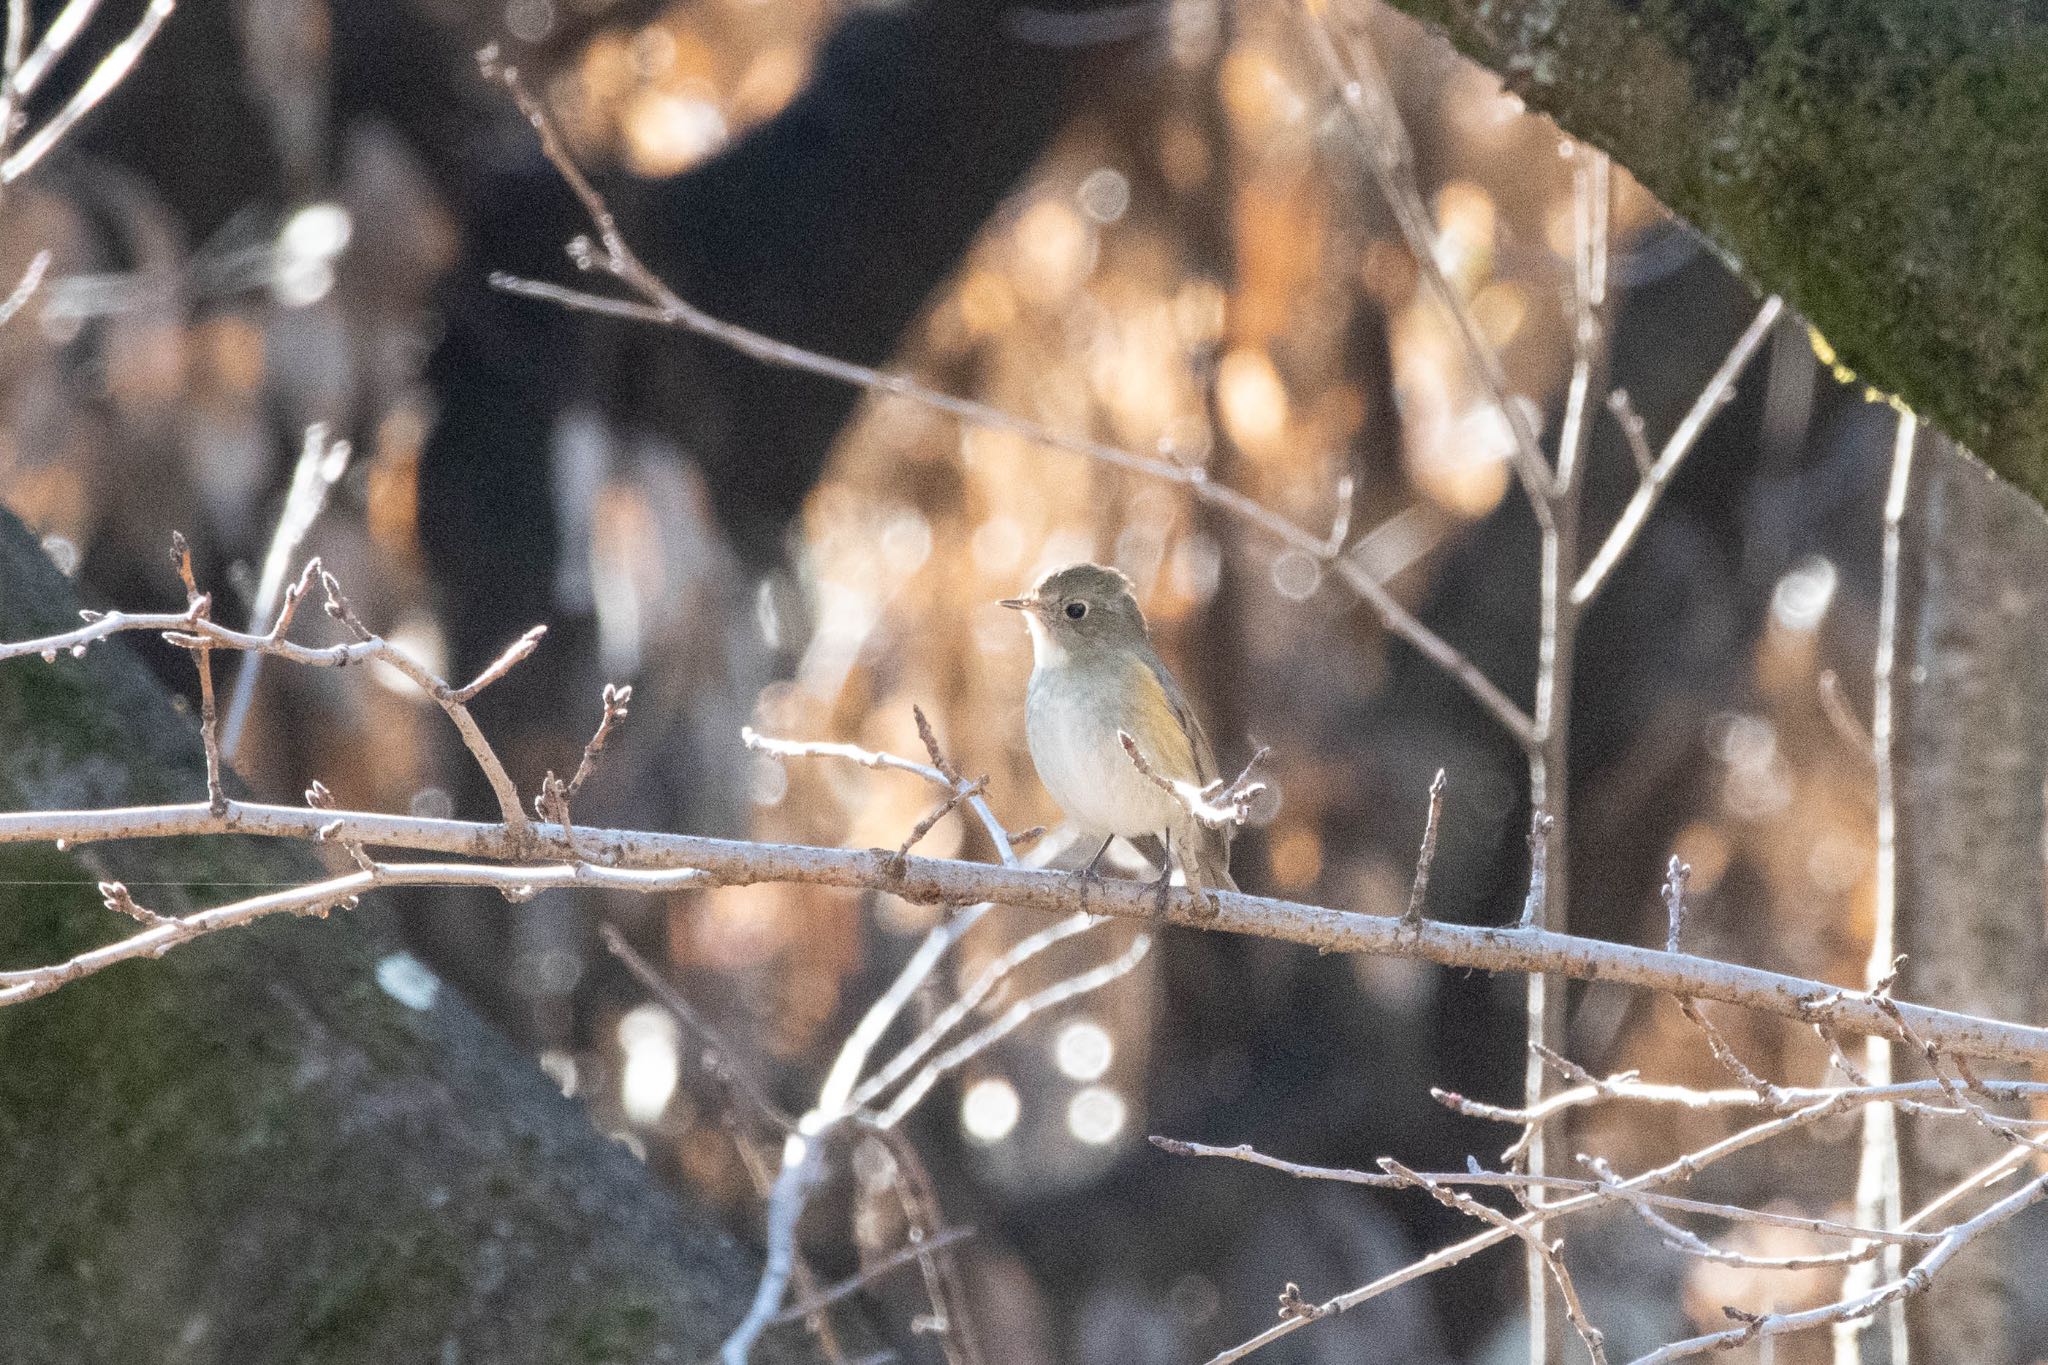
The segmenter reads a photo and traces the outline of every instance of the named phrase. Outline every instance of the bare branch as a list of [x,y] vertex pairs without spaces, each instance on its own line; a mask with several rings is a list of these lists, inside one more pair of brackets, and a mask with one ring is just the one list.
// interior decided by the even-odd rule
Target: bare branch
[[1107,985],[1133,971],[1150,950],[1151,937],[1141,933],[1120,956],[1076,974],[1013,1004],[994,1020],[959,1043],[932,1057],[873,1121],[881,1128],[892,1128],[902,1120],[940,1078],[958,1068],[1037,1015],[1064,1002]]
[[2048,1174],[2033,1179],[1969,1221],[1954,1226],[1908,1272],[1861,1295],[1801,1312],[1748,1315],[1729,1312],[1743,1321],[1740,1327],[1675,1342],[1637,1358],[1631,1365],[1658,1365],[1711,1352],[1730,1349],[1756,1339],[1782,1336],[1867,1316],[1891,1304],[1927,1290],[1938,1272],[1976,1239],[2048,1195]]
[[1446,276],[1437,256],[1436,233],[1414,175],[1408,139],[1367,36],[1353,23],[1347,23],[1341,47],[1331,25],[1341,19],[1330,7],[1303,0],[1304,26],[1364,148],[1366,163],[1400,230],[1422,282],[1450,318],[1468,364],[1508,428],[1512,441],[1513,465],[1540,527],[1555,524],[1551,501],[1554,481],[1526,407],[1511,394],[1500,360],[1486,340],[1466,300]]
[[656,1001],[699,1039],[718,1072],[728,1081],[734,1093],[744,1099],[763,1123],[785,1134],[795,1132],[796,1121],[771,1098],[768,1091],[754,1074],[746,1058],[709,1019],[702,1015],[663,972],[631,946],[617,926],[607,922],[598,926],[602,942]]
[[[346,471],[352,448],[347,441],[329,441],[325,424],[309,424],[279,518],[267,549],[250,610],[250,631],[255,631],[279,609],[293,559],[326,504],[329,492]],[[222,733],[222,749],[231,760],[237,751],[254,695],[256,682],[265,654],[248,651],[240,661]]]
[[606,684],[601,691],[602,715],[598,727],[584,748],[576,770],[565,789],[565,798],[572,800],[592,774],[614,731],[628,716],[633,690],[630,685]]
[[[1899,615],[1903,522],[1918,423],[1910,413],[1902,413],[1897,420],[1890,481],[1884,506],[1878,635],[1873,655],[1872,719],[1868,740],[1876,791],[1876,858],[1872,940],[1865,978],[1875,988],[1890,974],[1897,951],[1897,786],[1893,757],[1894,672]],[[1855,1198],[1859,1218],[1894,1225],[1902,1215],[1901,1164],[1895,1111],[1875,1106],[1863,1114]],[[1885,1084],[1894,1077],[1894,1057],[1888,1040],[1866,1039],[1863,1068],[1872,1084]],[[1903,1258],[1891,1251],[1882,1264],[1859,1267],[1845,1280],[1844,1295],[1870,1291],[1880,1272],[1895,1280],[1903,1270]],[[1836,1327],[1833,1350],[1838,1361],[1853,1362],[1858,1356],[1854,1340],[1861,1332],[1861,1321]],[[1902,1310],[1894,1306],[1885,1322],[1895,1356],[1904,1350],[1907,1329]],[[1823,698],[1840,691],[1822,682]]]
[[1615,388],[1607,395],[1606,406],[1621,430],[1640,479],[1646,480],[1651,476],[1656,458],[1649,445],[1644,421],[1633,405],[1631,397],[1625,389]]
[[175,0],[152,0],[133,28],[103,59],[72,98],[19,148],[0,162],[0,185],[12,183],[38,163],[79,121],[124,80],[174,8]]
[[1578,1332],[1593,1365],[1607,1365],[1603,1335],[1590,1323],[1561,1253],[1561,1242],[1543,1241],[1538,1227],[1502,1212],[1429,1177],[1420,1175],[1391,1158],[1383,1158],[1380,1165],[1390,1174],[1407,1183],[1420,1186],[1444,1205],[1524,1239],[1541,1258],[1564,1300],[1567,1318]]
[[1572,587],[1571,602],[1582,607],[1594,600],[1615,566],[1629,551],[1659,498],[1711,418],[1732,394],[1733,386],[1782,311],[1782,300],[1774,295],[1766,299],[1667,442],[1648,474],[1639,481],[1634,495]]
[[1232,782],[1226,785],[1220,779],[1204,786],[1163,776],[1151,766],[1130,734],[1119,730],[1118,738],[1130,762],[1142,776],[1181,805],[1191,816],[1205,826],[1217,829],[1240,826],[1249,821],[1254,799],[1266,790],[1266,784],[1252,780],[1252,774],[1270,751],[1262,746]]
[[972,1237],[975,1231],[970,1228],[946,1228],[903,1246],[863,1267],[859,1272],[822,1289],[791,1304],[776,1315],[772,1322],[778,1324],[802,1320],[838,1302],[863,1291],[903,1267],[916,1263],[933,1252],[952,1247]]
[[[1939,1240],[1937,1233],[1889,1232],[1831,1221],[1682,1197],[1633,1187],[1628,1181],[1604,1172],[1595,1180],[1470,1169],[1464,1172],[1428,1174],[1420,1178],[1444,1185],[1515,1190],[1541,1189],[1602,1196],[1602,1202],[1620,1201],[1713,1217],[1836,1237],[1929,1246]],[[1152,1136],[1152,1144],[1174,1155],[1234,1159],[1299,1178],[1382,1188],[1412,1186],[1415,1181],[1391,1174],[1299,1164],[1272,1157],[1245,1145],[1225,1147]],[[1555,1221],[1559,1215],[1599,1206],[1591,1203],[1546,1206],[1545,1217]]]
[[1017,942],[983,968],[974,981],[931,1020],[925,1029],[852,1093],[851,1104],[867,1109],[881,1093],[904,1077],[933,1050],[1017,968],[1061,941],[1109,922],[1106,918],[1083,912],[1065,917]]
[[[223,786],[221,749],[211,664],[212,645],[202,637],[188,643],[197,668],[201,694],[201,729],[209,807],[215,816],[225,813],[227,800]],[[172,560],[187,594],[188,614],[195,621],[207,620],[211,607],[211,596],[201,593],[196,584],[189,546],[181,533],[172,532]],[[172,635],[173,643],[187,644],[186,640]]]
[[[1190,893],[1176,888],[1164,917],[1174,925],[1292,942],[1326,951],[1414,957],[1468,970],[1553,973],[1711,1000],[1850,1032],[1900,1038],[1899,1027],[1868,993],[1758,968],[1546,931],[1426,922],[1417,930],[1400,920],[1239,893],[1211,893],[1212,918]],[[654,832],[594,829],[580,837],[616,870],[697,867],[712,884],[753,884],[775,881],[881,890],[917,903],[969,905],[947,925],[958,925],[982,901],[1062,913],[1088,911],[1156,924],[1157,900],[1140,885],[1112,880],[1083,892],[1067,873],[912,856],[897,870],[888,852],[773,844]],[[357,812],[336,815],[231,799],[226,816],[213,817],[203,803],[90,811],[0,814],[0,844],[233,833],[314,838],[323,824],[366,845],[476,857],[570,856],[558,827],[533,825],[523,840],[502,825]],[[1918,1037],[1954,1054],[2028,1063],[2048,1060],[2048,1029],[1902,1003],[1897,1008]]]
[[621,319],[684,329],[766,364],[820,376],[873,392],[905,399],[982,428],[1009,432],[1032,442],[1075,453],[1119,469],[1186,486],[1193,495],[1281,543],[1331,565],[1337,576],[1372,608],[1386,626],[1448,672],[1525,747],[1533,743],[1532,723],[1526,713],[1460,652],[1408,611],[1376,577],[1350,556],[1235,489],[1212,481],[1202,467],[1142,455],[1108,444],[1067,435],[989,405],[943,393],[908,377],[833,358],[718,319],[681,298],[639,260],[623,237],[608,206],[578,168],[546,112],[513,68],[500,62],[494,47],[479,54],[485,73],[505,84],[540,139],[542,150],[578,196],[599,235],[599,245],[580,238],[569,245],[578,266],[612,276],[642,296],[639,300],[618,299],[500,273],[491,276],[491,286],[509,293]]
[[1413,927],[1422,924],[1428,884],[1437,846],[1438,830],[1446,784],[1446,771],[1439,768],[1429,787],[1425,826],[1411,887],[1411,893],[1402,920],[1405,925]]
[[507,892],[512,899],[527,899],[549,887],[585,886],[658,893],[707,883],[708,877],[695,869],[630,870],[579,863],[524,866],[491,866],[463,863],[404,863],[384,865],[178,917],[159,916],[142,932],[51,966],[0,972],[0,1006],[16,1004],[48,994],[62,986],[125,961],[158,957],[191,940],[277,914],[324,916],[333,909],[350,907],[365,890],[398,886],[488,886]]
[[52,252],[47,249],[38,251],[32,258],[22,277],[13,290],[4,300],[0,300],[0,327],[6,326],[32,298],[42,281],[53,258]]

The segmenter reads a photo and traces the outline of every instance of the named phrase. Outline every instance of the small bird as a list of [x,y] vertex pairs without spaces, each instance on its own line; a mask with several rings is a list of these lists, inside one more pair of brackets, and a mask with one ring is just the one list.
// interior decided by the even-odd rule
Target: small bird
[[1120,739],[1127,734],[1154,774],[1202,790],[1220,778],[1213,750],[1183,692],[1156,653],[1128,579],[1116,570],[1084,562],[1047,573],[1026,595],[999,603],[1024,613],[1033,644],[1034,664],[1028,687],[1026,713],[1028,744],[1040,779],[1069,818],[1103,843],[1080,874],[1090,879],[1113,838],[1158,839],[1166,846],[1157,889],[1163,907],[1173,866],[1200,899],[1205,888],[1236,891],[1228,866],[1231,832],[1199,822],[1182,802],[1140,771]]

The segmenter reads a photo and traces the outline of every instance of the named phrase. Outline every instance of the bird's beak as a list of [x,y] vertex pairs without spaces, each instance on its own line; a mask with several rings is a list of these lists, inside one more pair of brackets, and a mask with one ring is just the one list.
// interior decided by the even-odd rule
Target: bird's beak
[[1036,606],[1033,598],[1010,598],[998,600],[997,605],[1014,610],[1028,610]]

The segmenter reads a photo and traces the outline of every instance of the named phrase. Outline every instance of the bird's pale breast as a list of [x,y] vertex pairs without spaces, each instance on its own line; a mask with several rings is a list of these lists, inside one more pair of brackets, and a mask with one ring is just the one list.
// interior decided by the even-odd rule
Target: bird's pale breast
[[1133,733],[1154,770],[1182,780],[1194,776],[1178,770],[1193,765],[1148,743],[1148,727],[1137,721],[1129,680],[1119,680],[1111,670],[1091,670],[1094,676],[1062,666],[1035,668],[1029,685],[1026,716],[1028,744],[1040,779],[1070,819],[1092,831],[1129,837],[1161,833],[1182,812],[1172,798],[1138,772],[1120,745],[1119,729]]

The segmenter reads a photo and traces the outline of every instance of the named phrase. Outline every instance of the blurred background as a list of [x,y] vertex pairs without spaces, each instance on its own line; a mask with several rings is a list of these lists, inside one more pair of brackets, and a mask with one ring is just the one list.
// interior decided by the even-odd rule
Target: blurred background
[[[1377,914],[1403,909],[1431,774],[1449,774],[1431,914],[1483,924],[1513,919],[1526,875],[1527,775],[1513,742],[1320,567],[1158,481],[741,359],[701,342],[494,293],[489,270],[572,279],[562,246],[588,225],[471,51],[492,40],[541,90],[645,258],[685,297],[735,321],[1142,453],[1171,452],[1321,536],[1354,483],[1353,556],[1525,704],[1534,674],[1535,533],[1506,463],[1509,439],[1403,246],[1287,3],[1001,6],[928,0],[193,1],[116,95],[0,216],[0,277],[54,249],[43,291],[0,337],[0,493],[96,603],[141,609],[183,602],[162,547],[183,529],[228,620],[245,614],[309,422],[350,441],[354,452],[309,540],[372,626],[462,677],[539,621],[549,642],[481,711],[524,788],[573,767],[607,681],[634,684],[634,714],[578,808],[579,822],[893,848],[934,800],[912,777],[747,752],[739,729],[918,754],[913,703],[1010,826],[1055,825],[1041,856],[1069,856],[1023,744],[1024,630],[994,604],[1052,565],[1093,557],[1125,570],[1230,770],[1269,744],[1280,812],[1237,844],[1244,889]],[[1197,1360],[1269,1323],[1283,1282],[1325,1298],[1467,1232],[1435,1203],[1167,1157],[1149,1132],[1352,1166],[1390,1153],[1423,1170],[1494,1157],[1514,1134],[1449,1116],[1430,1086],[1511,1102],[1520,1094],[1522,982],[1171,932],[1133,976],[1023,1028],[932,1095],[910,1125],[948,1223],[976,1229],[961,1257],[985,1355],[1005,1362]],[[1835,381],[1788,318],[1713,423],[1579,639],[1570,807],[1576,932],[1661,944],[1660,868],[1674,849],[1692,865],[1694,950],[1817,977],[1860,979],[1874,894],[1867,718],[1881,490],[1894,419]],[[760,1198],[716,1069],[596,942],[608,918],[718,1020],[787,1107],[802,1110],[845,1034],[935,913],[882,897],[766,885],[649,902],[421,895],[404,916],[416,951],[482,1003],[593,1116],[744,1237],[759,1238]],[[1573,147],[1486,74],[1402,16],[1371,17],[1439,232],[1437,255],[1540,424],[1554,432],[1569,364]],[[316,776],[348,807],[489,815],[438,715],[394,676],[268,669],[234,763],[255,793],[289,801]],[[1744,285],[1616,168],[1611,372],[1661,443],[1756,307]],[[1770,1275],[1683,1258],[1623,1212],[1576,1233],[1581,1286],[1618,1353],[1722,1323],[1722,1303],[1789,1308],[1831,1297],[1828,1271]],[[1490,1361],[1517,1356],[1520,1261],[1498,1252],[1287,1339],[1275,1361]],[[1669,1002],[1595,985],[1570,996],[1572,1055],[1586,1067],[1709,1085],[1726,1081]],[[1850,1120],[1714,1170],[1693,1193],[1847,1217],[1857,1131]],[[807,1251],[834,1275],[901,1244],[902,1216],[849,1170],[806,1221]],[[1568,1144],[1637,1168],[1705,1143],[1726,1118],[1628,1111],[1583,1120]],[[1721,1022],[1753,1065],[1781,1082],[1818,1083],[1826,1052],[1799,1031],[1734,1013]],[[881,1333],[906,1360],[939,1359],[914,1275],[869,1297]],[[1602,416],[1593,443],[1587,524],[1604,531],[1635,478],[1618,426]],[[972,934],[926,1010],[1039,921],[1000,910]],[[1131,930],[1111,925],[1045,956],[1023,984],[1048,982],[1121,951]],[[979,827],[951,817],[922,842],[931,855],[992,857]],[[1783,1344],[1779,1360],[1820,1360],[1819,1338]],[[107,5],[110,41],[139,6]]]

